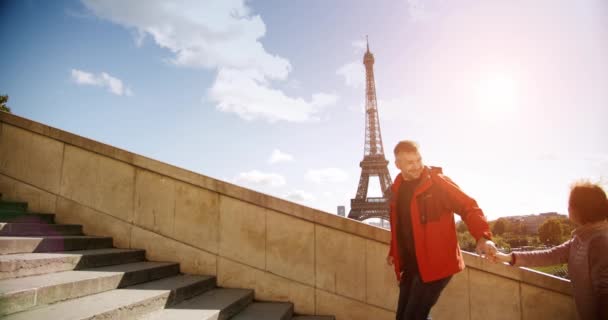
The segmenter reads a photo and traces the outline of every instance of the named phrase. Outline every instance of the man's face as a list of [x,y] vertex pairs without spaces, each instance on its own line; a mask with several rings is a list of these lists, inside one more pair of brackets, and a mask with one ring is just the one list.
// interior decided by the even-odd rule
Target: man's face
[[413,180],[419,178],[423,170],[423,166],[421,157],[418,152],[399,152],[396,156],[395,164],[397,168],[401,170],[401,174],[404,180]]

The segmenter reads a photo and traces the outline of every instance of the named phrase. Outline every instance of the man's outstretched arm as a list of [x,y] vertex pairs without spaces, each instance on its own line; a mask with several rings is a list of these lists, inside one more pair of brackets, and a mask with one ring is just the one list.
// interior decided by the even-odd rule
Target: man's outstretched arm
[[495,251],[495,246],[488,247],[489,243],[485,243],[482,239],[488,240],[492,240],[492,234],[490,230],[489,225],[483,212],[474,199],[469,196],[463,191],[448,177],[440,174],[434,177],[433,182],[439,186],[442,191],[445,203],[450,209],[459,214],[467,226],[470,233],[477,242],[477,247],[485,251],[490,250]]

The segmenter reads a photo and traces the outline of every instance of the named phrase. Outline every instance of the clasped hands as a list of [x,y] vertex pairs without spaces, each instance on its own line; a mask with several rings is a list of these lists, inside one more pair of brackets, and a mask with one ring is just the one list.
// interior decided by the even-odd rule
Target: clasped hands
[[[478,255],[483,258],[495,263],[498,262],[507,262],[507,263],[511,261],[511,254],[505,254],[499,251],[498,250],[494,242],[490,240],[484,238],[480,238],[477,242],[475,250]],[[386,259],[387,265],[393,265],[394,261],[393,257],[389,255]]]
[[499,251],[498,250],[494,242],[490,240],[484,238],[480,238],[477,242],[476,248],[476,252],[479,256],[488,260],[495,263],[499,262],[510,263],[512,258],[512,254],[505,254]]
[[478,255],[483,258],[485,258],[489,260],[493,260],[496,255],[498,251],[494,242],[485,238],[481,237],[477,242],[475,250]]

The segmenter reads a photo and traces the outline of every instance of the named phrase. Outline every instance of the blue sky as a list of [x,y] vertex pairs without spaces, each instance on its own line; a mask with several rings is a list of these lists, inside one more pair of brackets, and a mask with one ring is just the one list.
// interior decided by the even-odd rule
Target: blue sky
[[608,3],[600,0],[570,1],[340,1],[33,1],[2,1],[0,5],[0,39],[4,45],[0,62],[0,93],[9,95],[12,113],[199,173],[334,213],[337,205],[347,205],[356,192],[364,145],[364,73],[362,59],[366,34],[377,63],[374,67],[382,136],[392,178],[396,176],[391,148],[400,140],[411,139],[420,142],[425,163],[440,167],[479,203],[489,217],[555,211],[566,213],[569,183],[582,177],[607,184],[608,178],[608,43]]

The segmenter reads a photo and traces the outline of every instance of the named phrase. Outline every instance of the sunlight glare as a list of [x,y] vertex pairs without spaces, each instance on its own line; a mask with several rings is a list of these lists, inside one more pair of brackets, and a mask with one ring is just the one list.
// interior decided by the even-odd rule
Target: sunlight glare
[[512,77],[504,73],[497,73],[493,74],[487,75],[478,82],[476,89],[477,101],[477,109],[484,118],[493,118],[498,119],[508,115],[515,111],[517,104],[517,95],[518,95],[516,83]]

